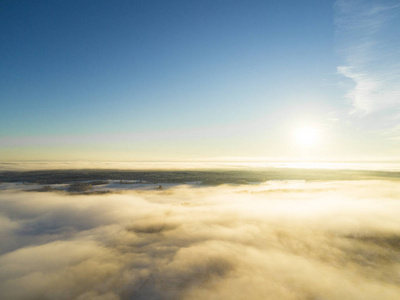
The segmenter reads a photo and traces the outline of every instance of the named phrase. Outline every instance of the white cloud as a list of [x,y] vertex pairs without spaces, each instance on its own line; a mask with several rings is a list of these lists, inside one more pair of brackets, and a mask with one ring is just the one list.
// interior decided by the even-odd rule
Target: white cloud
[[382,2],[366,0],[341,0],[336,2],[336,20],[339,49],[345,60],[345,64],[337,68],[340,74],[352,80],[354,85],[347,95],[354,107],[354,112],[360,114],[370,114],[387,109],[400,110],[400,37],[397,33],[400,29],[400,3],[396,1],[388,1]]
[[7,191],[0,191],[1,230],[0,269],[0,293],[4,299],[223,299],[368,299],[394,299],[400,294],[400,286],[398,282],[400,225],[398,215],[400,211],[398,183],[386,181],[353,181],[302,183],[288,181],[273,185],[243,186],[224,186],[204,188],[177,187],[163,192],[153,191],[128,192],[124,194],[71,196],[66,194]]
[[367,73],[356,73],[349,67],[338,67],[338,72],[343,75],[353,80],[356,86],[346,95],[352,102],[356,112],[371,113],[390,108],[399,108],[400,104],[400,85],[392,87],[387,83],[380,81],[376,76],[372,76]]

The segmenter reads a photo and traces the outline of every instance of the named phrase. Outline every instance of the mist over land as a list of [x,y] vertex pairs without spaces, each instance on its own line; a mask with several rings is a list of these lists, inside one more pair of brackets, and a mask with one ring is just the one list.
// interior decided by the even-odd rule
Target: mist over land
[[[400,237],[398,173],[375,171],[281,169],[277,170],[140,171],[118,170],[63,170],[19,172],[9,171],[1,173],[0,196],[0,237],[2,241],[0,248],[0,294],[3,299],[397,299],[400,292]],[[75,191],[68,188],[77,183],[92,184],[87,191]],[[97,191],[109,191],[100,195]]]

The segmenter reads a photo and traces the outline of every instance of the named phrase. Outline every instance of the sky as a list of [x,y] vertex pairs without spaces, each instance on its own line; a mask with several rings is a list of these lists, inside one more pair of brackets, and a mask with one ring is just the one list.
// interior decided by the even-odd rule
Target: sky
[[179,1],[93,1],[6,1],[0,0],[0,161],[23,160],[181,161],[212,160],[399,160],[400,144],[400,1],[341,0],[337,1],[263,1],[259,0]]

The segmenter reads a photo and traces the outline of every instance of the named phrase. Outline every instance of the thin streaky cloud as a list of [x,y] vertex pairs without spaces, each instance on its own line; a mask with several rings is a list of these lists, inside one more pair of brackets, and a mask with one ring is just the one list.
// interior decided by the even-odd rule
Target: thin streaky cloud
[[359,115],[372,114],[385,109],[393,109],[393,113],[400,108],[400,38],[395,29],[399,27],[400,1],[390,1],[383,4],[375,1],[337,1],[335,6],[336,10],[335,22],[339,44],[339,51],[343,56],[345,63],[337,68],[338,73],[350,79],[353,83],[352,88],[348,91],[347,96],[350,100],[354,109],[352,113]]

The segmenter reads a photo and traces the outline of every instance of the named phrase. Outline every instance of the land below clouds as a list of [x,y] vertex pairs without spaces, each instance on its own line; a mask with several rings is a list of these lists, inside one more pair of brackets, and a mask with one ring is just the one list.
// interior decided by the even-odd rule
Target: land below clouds
[[380,171],[350,170],[320,169],[276,168],[267,168],[269,169],[253,170],[248,169],[238,170],[226,170],[222,169],[218,170],[173,170],[169,171],[161,170],[154,171],[144,170],[145,171],[91,169],[71,170],[51,170],[29,171],[0,171],[0,182],[20,182],[44,184],[57,184],[70,183],[80,181],[101,181],[108,180],[129,181],[138,181],[155,184],[162,183],[173,183],[200,182],[205,185],[234,184],[244,184],[254,182],[264,182],[270,180],[360,180],[382,179],[400,180],[400,172]]

